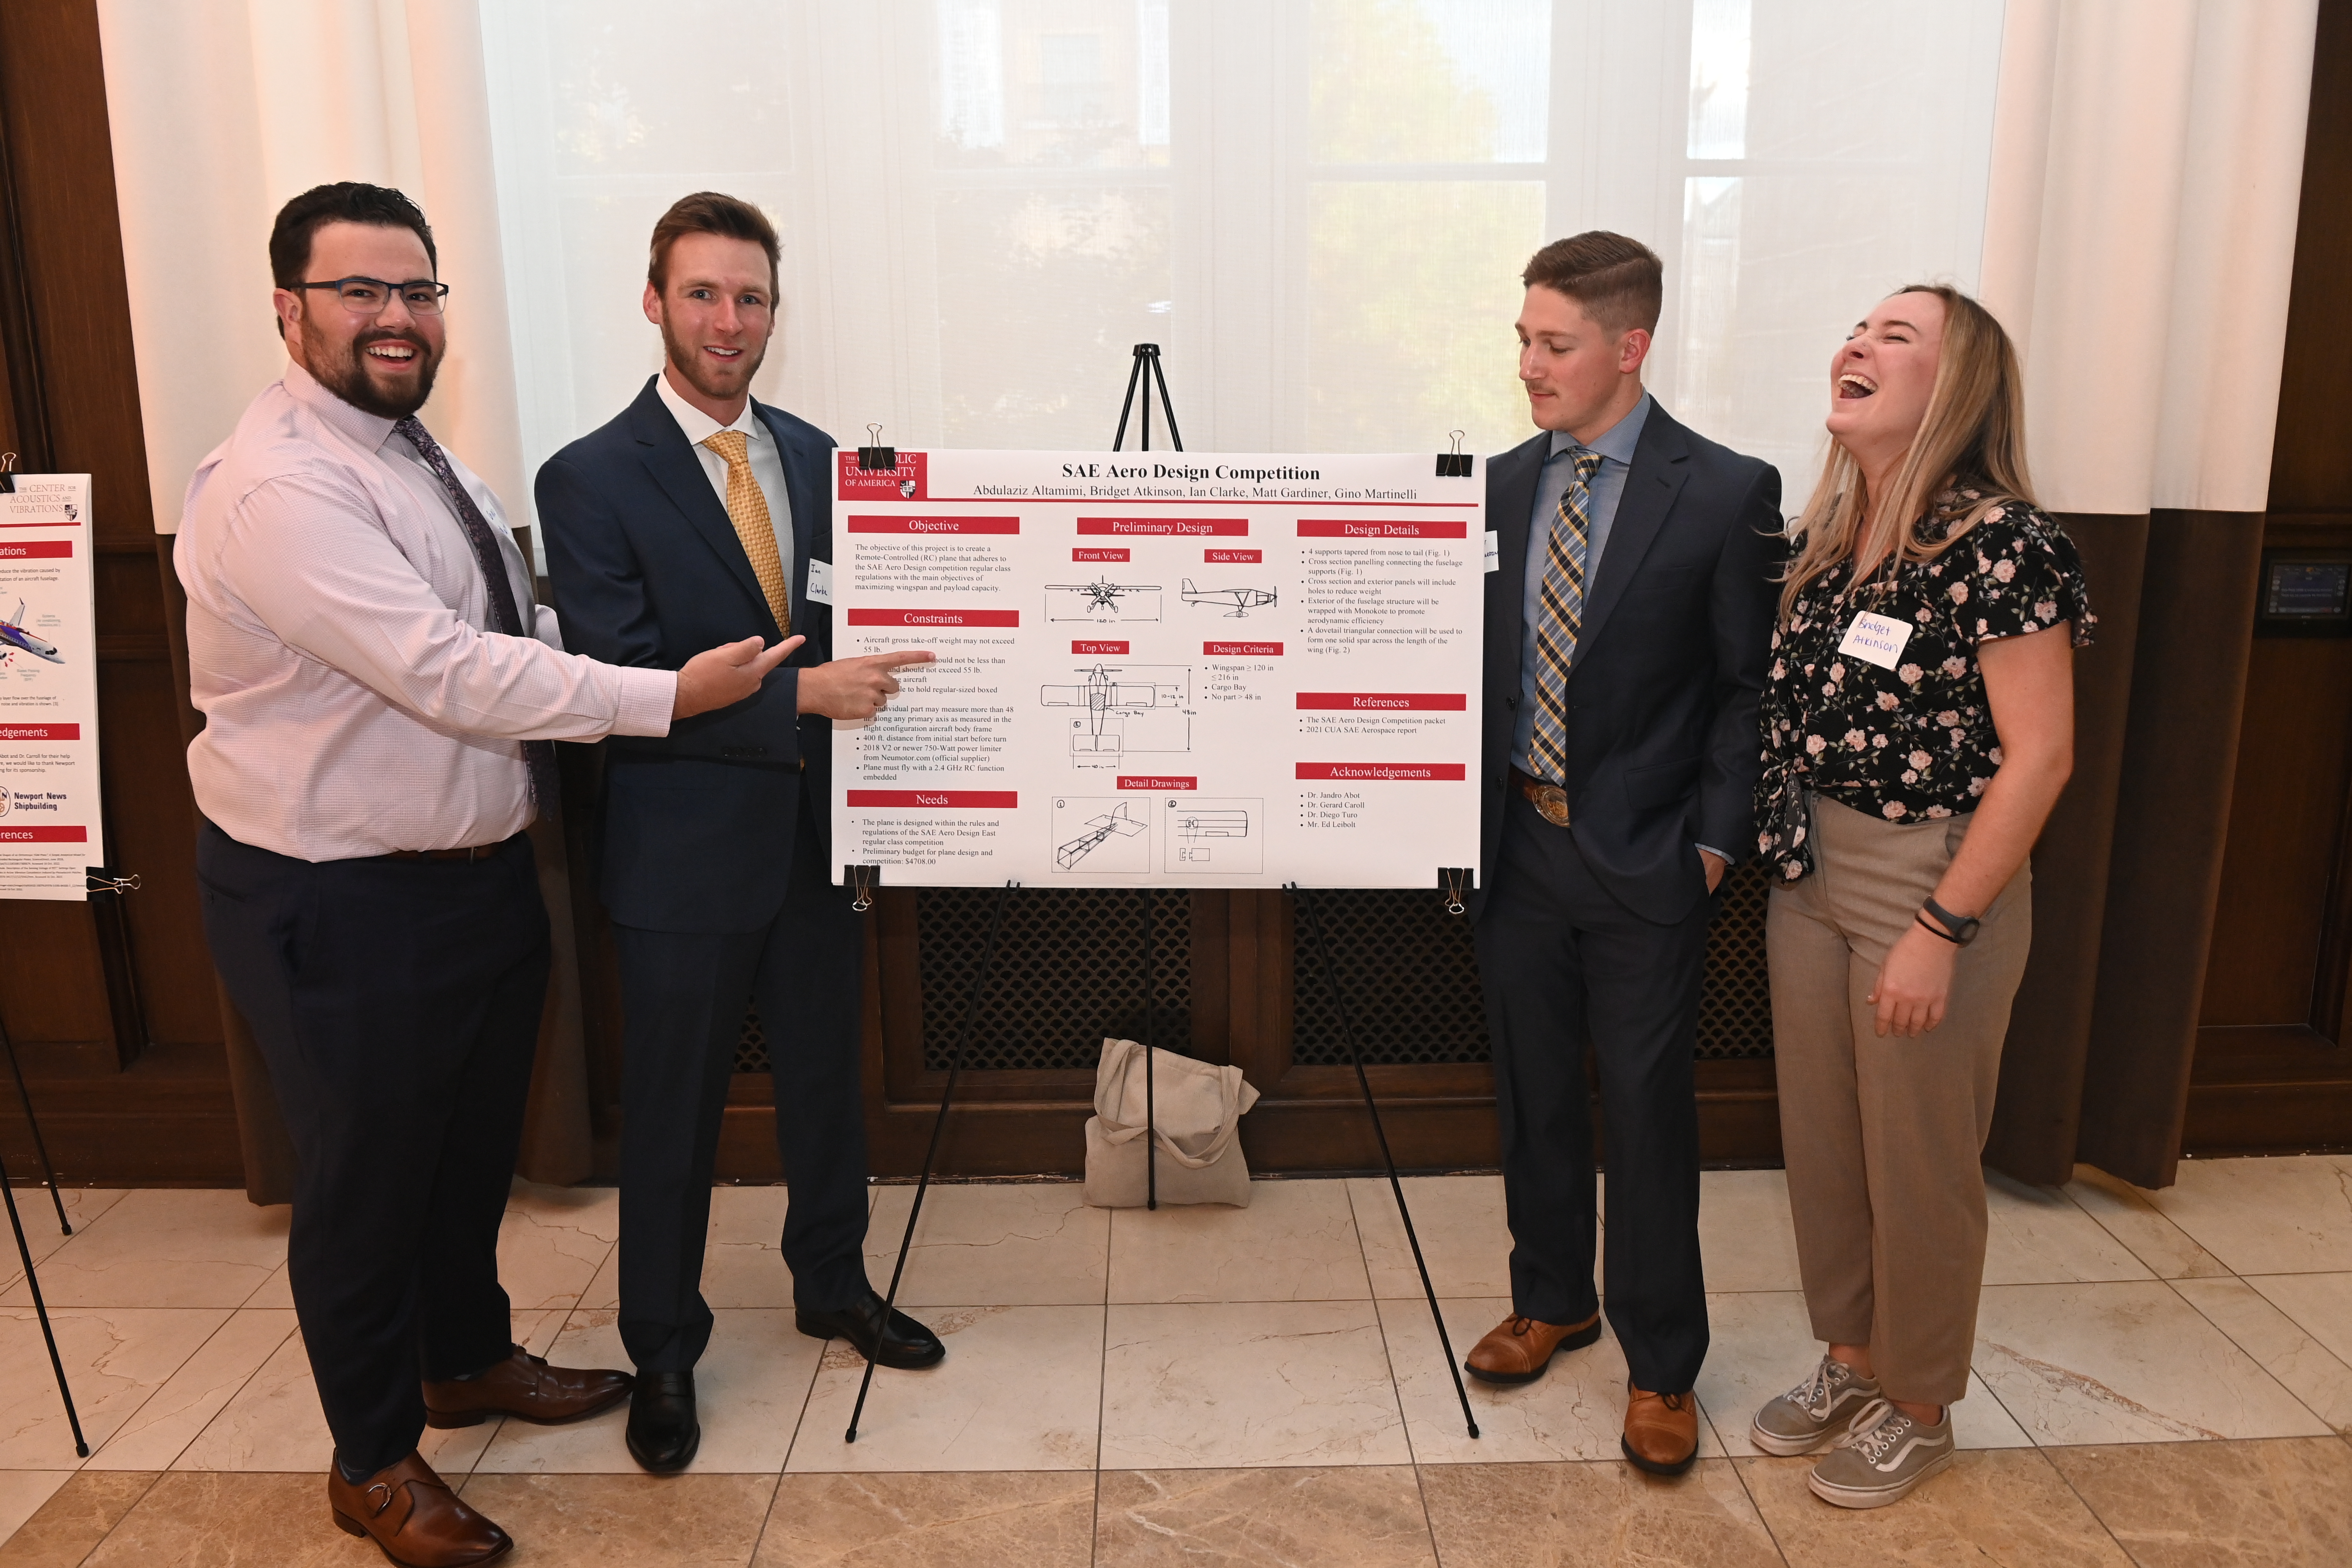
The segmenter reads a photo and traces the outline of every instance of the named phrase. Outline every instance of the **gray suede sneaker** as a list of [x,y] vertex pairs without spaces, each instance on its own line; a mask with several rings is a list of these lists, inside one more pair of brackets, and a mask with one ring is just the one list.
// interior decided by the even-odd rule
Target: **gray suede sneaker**
[[1764,1405],[1754,1416],[1748,1439],[1762,1453],[1781,1457],[1807,1454],[1843,1430],[1855,1413],[1880,1395],[1880,1384],[1825,1353],[1811,1378]]
[[1828,1502],[1850,1509],[1873,1509],[1897,1501],[1930,1476],[1949,1465],[1955,1455],[1948,1405],[1940,1423],[1930,1426],[1920,1423],[1881,1399],[1867,1405],[1808,1479],[1812,1492]]

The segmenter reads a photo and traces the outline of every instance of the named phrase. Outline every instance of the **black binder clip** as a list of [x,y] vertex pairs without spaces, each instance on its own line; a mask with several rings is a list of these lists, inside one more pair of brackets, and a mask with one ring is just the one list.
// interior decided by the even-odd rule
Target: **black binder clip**
[[854,894],[852,907],[854,911],[862,913],[873,907],[873,890],[881,882],[881,868],[877,865],[850,865],[844,868]]
[[866,427],[874,444],[862,446],[858,449],[858,468],[864,471],[895,472],[898,465],[895,447],[881,444],[880,433],[882,426],[878,424],[869,424]]
[[1437,885],[1444,895],[1447,912],[1456,915],[1465,914],[1466,908],[1465,894],[1475,887],[1475,875],[1470,868],[1439,868],[1437,875]]
[[1436,455],[1435,475],[1440,478],[1473,478],[1475,458],[1473,455],[1463,452],[1461,447],[1465,433],[1458,428],[1451,432],[1453,451]]
[[18,454],[13,452],[0,453],[0,493],[16,494],[16,488],[15,469]]

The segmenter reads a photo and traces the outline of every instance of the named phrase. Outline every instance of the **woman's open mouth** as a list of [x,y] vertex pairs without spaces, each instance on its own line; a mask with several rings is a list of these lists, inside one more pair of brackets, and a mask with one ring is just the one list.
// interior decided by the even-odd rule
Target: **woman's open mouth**
[[1868,377],[1857,372],[1848,372],[1840,375],[1835,384],[1837,397],[1842,400],[1866,398],[1874,395],[1878,389],[1877,384]]

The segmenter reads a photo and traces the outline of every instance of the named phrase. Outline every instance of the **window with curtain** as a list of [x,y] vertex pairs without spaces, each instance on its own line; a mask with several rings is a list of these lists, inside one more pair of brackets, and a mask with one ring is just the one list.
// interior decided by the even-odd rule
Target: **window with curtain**
[[867,4],[481,0],[527,461],[531,464],[620,410],[658,363],[657,337],[639,310],[646,233],[668,201],[700,187],[731,191],[769,211],[784,239],[782,325],[759,391],[851,443],[873,422],[898,444],[1047,448],[1108,446],[1135,342],[1160,342],[1184,439],[1196,449],[1437,449],[1459,428],[1469,450],[1499,452],[1530,434],[1515,383],[1517,270],[1545,240],[1598,226],[1636,235],[1662,255],[1669,276],[1650,385],[1700,431],[1780,465],[1794,505],[1817,464],[1825,363],[1845,327],[1886,290],[1917,279],[1976,284],[2001,22],[1999,0],[883,0]]

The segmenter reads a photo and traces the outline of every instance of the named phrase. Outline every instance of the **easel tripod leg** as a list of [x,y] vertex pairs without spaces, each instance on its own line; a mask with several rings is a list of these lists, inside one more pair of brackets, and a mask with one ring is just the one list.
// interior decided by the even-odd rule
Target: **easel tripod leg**
[[1364,1066],[1349,1011],[1339,982],[1330,947],[1316,904],[1304,889],[1293,882],[1287,888],[1306,913],[1326,981],[1339,1018],[1342,1032],[1380,1147],[1399,1214],[1417,1268],[1441,1346],[1460,1402],[1469,1436],[1475,1439],[1480,1436],[1444,1321]]
[[[963,1022],[951,1053],[950,1070],[931,1133],[885,1303],[876,1344],[888,1327],[960,1073],[964,1052],[975,1031],[979,1010],[999,944],[1006,906],[1013,884],[1008,881],[999,893],[983,955],[973,979]],[[876,1365],[875,1357],[869,1352],[845,1441],[854,1444]]]
[[1143,924],[1143,1018],[1142,1028],[1147,1085],[1147,1122],[1145,1139],[1147,1172],[1147,1211],[1156,1211],[1156,1099],[1154,1075],[1153,995],[1155,959],[1153,889],[1143,889],[1144,903]]
[[5,1050],[44,1180],[49,1188],[62,1234],[70,1237],[73,1232],[62,1203],[61,1192],[32,1107],[21,1064],[4,1023],[0,1023],[0,1047]]
[[25,1275],[72,1435],[78,1458],[88,1458],[90,1451],[79,1423],[51,1322],[47,1313],[5,1163],[0,1162],[0,1195],[5,1195],[7,1211]]

